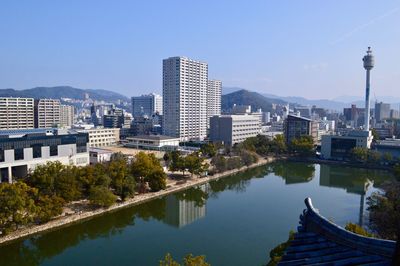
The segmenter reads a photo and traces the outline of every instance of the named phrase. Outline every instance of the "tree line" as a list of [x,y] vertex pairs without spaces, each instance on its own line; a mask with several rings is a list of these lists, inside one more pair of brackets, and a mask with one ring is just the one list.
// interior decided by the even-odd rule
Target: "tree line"
[[109,207],[118,200],[123,201],[134,196],[136,192],[153,191],[158,191],[166,188],[166,176],[160,163],[153,153],[147,154],[140,151],[131,162],[123,155],[119,153],[113,155],[110,162],[80,167],[69,165],[64,165],[57,161],[38,166],[23,179],[13,183],[0,183],[0,231],[2,236],[25,225],[33,223],[38,224],[44,223],[61,214],[66,204],[73,201],[88,200],[93,208],[104,207]]

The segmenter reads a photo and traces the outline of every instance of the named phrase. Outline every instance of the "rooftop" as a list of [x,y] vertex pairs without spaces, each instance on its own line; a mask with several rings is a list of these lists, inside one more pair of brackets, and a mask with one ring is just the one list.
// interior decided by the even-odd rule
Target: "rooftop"
[[162,135],[137,135],[139,136],[134,136],[126,138],[127,140],[132,139],[136,139],[153,140],[179,140],[179,138],[173,137]]
[[297,233],[295,233],[294,239],[290,241],[289,246],[278,265],[362,265],[390,265],[395,248],[396,242],[392,241],[361,236],[348,231],[341,227],[333,223],[321,215],[313,206],[310,198],[305,199],[306,208],[300,216],[300,225]]

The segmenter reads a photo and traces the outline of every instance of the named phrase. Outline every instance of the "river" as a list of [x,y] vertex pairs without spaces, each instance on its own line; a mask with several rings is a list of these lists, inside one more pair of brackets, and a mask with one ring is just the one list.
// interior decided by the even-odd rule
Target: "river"
[[304,202],[305,197],[311,197],[315,207],[319,209],[321,214],[342,226],[349,222],[364,224],[369,220],[365,204],[368,196],[379,189],[384,182],[393,178],[388,172],[338,166],[288,162],[278,162],[252,169],[246,172],[214,181],[208,184],[177,193],[142,204],[121,210],[50,232],[41,234],[0,246],[0,265],[158,265],[158,261],[168,252],[179,260],[189,253],[206,255],[207,261],[213,265],[264,265],[268,260],[270,250],[278,244],[286,240],[290,230],[296,230],[300,214],[305,207]]

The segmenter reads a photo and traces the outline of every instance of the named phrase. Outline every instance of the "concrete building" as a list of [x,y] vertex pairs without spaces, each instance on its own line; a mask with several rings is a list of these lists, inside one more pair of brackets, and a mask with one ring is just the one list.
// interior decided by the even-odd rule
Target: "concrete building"
[[89,156],[90,164],[92,164],[108,162],[111,160],[111,155],[112,157],[113,152],[108,150],[96,148],[89,148]]
[[392,158],[395,159],[400,159],[400,139],[391,138],[387,138],[384,140],[379,140],[375,143],[373,145],[372,149],[377,151],[383,155],[386,153],[391,154]]
[[226,145],[231,146],[237,143],[239,143],[250,137],[256,136],[261,133],[261,128],[259,116],[255,115],[245,114],[243,115],[228,115],[214,116],[210,118],[210,140],[214,142],[221,142]]
[[34,128],[34,98],[18,98],[0,97],[0,130],[9,129],[30,129]]
[[372,136],[371,131],[352,130],[345,135],[322,135],[321,155],[323,159],[334,159],[343,160],[349,158],[351,154],[351,150],[356,147],[366,148],[370,149],[373,137]]
[[239,115],[240,114],[250,114],[252,112],[251,105],[238,105],[234,104],[231,111],[231,114]]
[[382,120],[391,118],[391,107],[389,103],[377,102],[375,104],[375,119],[377,122],[382,121]]
[[208,121],[209,123],[209,118],[215,115],[220,115],[221,113],[221,100],[222,86],[222,82],[219,80],[208,80],[207,93],[207,115]]
[[180,139],[178,138],[171,137],[160,135],[141,135],[143,136],[139,136],[127,137],[124,143],[124,147],[128,147],[140,149],[155,150],[175,150],[179,145]]
[[314,143],[316,143],[318,138],[318,123],[315,122],[310,119],[303,117],[296,116],[292,115],[288,115],[284,123],[284,134],[286,142],[286,143],[290,143],[293,139],[302,137],[303,136],[311,136],[313,139]]
[[60,124],[60,100],[56,99],[39,99],[34,101],[35,123],[35,128],[49,128],[58,127]]
[[311,111],[309,107],[303,106],[299,106],[294,108],[294,112],[299,112],[301,117],[310,118],[311,118]]
[[136,96],[131,98],[132,102],[132,113],[133,117],[140,117],[145,116],[150,117],[154,114],[157,113],[161,115],[162,115],[163,111],[162,110],[163,103],[162,102],[162,96],[153,93],[146,95]]
[[88,134],[88,141],[89,147],[104,147],[116,145],[119,143],[120,139],[120,128],[94,128],[90,129],[78,129],[77,132],[84,133]]
[[196,140],[202,141],[206,136],[207,130],[207,98],[208,76],[208,67],[207,63],[197,61],[184,57],[171,57],[163,60],[163,134],[169,136],[180,138],[181,141]]
[[35,169],[38,165],[44,164],[50,161],[59,161],[64,164],[82,166],[89,164],[88,141],[88,134],[82,133],[71,133],[65,132],[55,129],[33,129],[27,130],[2,131],[0,139],[0,179],[3,183],[5,181],[12,182],[13,178],[23,178],[31,171]]
[[60,126],[62,127],[66,127],[70,128],[73,125],[74,121],[74,106],[68,105],[60,105]]
[[345,108],[343,109],[343,113],[345,117],[346,121],[350,121],[351,122],[351,126],[356,127],[357,127],[361,126],[364,122],[365,112],[365,108],[358,108],[354,103],[353,105],[352,103],[351,108]]

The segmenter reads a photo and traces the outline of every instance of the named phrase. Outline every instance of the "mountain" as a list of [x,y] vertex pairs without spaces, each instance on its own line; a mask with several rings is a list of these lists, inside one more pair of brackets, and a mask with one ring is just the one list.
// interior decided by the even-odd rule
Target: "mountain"
[[222,95],[221,103],[221,108],[226,111],[230,109],[234,104],[241,105],[250,105],[254,111],[260,108],[264,111],[272,111],[272,104],[285,104],[288,102],[278,99],[274,99],[266,97],[256,92],[252,92],[244,89],[239,90],[228,94]]
[[241,90],[245,90],[244,88],[236,87],[222,87],[222,95],[230,94],[231,93]]
[[103,100],[107,102],[119,100],[130,101],[127,97],[118,93],[106,90],[94,89],[81,89],[68,86],[57,86],[55,87],[37,87],[30,89],[21,90],[7,89],[0,89],[0,97],[18,97],[43,98],[52,98],[56,99],[65,98],[70,98],[79,99],[83,100],[85,93],[88,93],[91,99],[98,100]]

